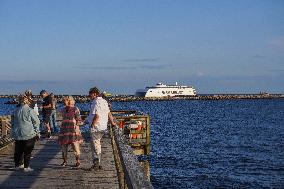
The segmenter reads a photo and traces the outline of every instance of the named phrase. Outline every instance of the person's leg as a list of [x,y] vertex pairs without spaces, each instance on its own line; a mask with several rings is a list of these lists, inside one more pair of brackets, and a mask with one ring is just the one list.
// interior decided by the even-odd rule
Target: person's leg
[[24,155],[23,141],[19,140],[15,140],[15,144],[14,159],[15,167],[18,167],[23,164],[23,153]]
[[49,117],[50,128],[54,133],[54,129],[53,118],[53,113],[52,111]]
[[30,164],[31,155],[32,151],[34,148],[35,142],[35,138],[31,138],[33,139],[26,140],[24,143],[24,168],[28,168]]
[[56,114],[56,110],[52,110],[52,118],[53,130],[56,134],[57,133],[59,132],[59,128],[58,130],[56,119],[57,119]]
[[43,114],[40,120],[40,132],[42,133],[46,132],[46,130],[44,122],[44,116]]
[[92,131],[91,134],[91,144],[93,159],[93,163],[96,164],[100,165],[101,159],[101,143],[100,141],[104,134],[104,132],[98,131]]
[[46,113],[43,115],[44,117],[43,116],[44,120],[44,124],[46,128],[46,132],[48,132],[46,134],[47,138],[50,138],[51,131],[50,124],[50,118],[51,114],[46,114]]
[[59,132],[59,128],[57,124],[57,114],[56,110],[52,110],[54,111],[54,120],[53,118],[54,122],[54,126],[56,130],[56,132]]
[[65,166],[67,163],[67,158],[68,148],[68,144],[63,144],[65,145],[61,145],[62,153],[63,163],[61,165]]
[[76,167],[80,166],[80,146],[79,142],[74,142],[73,144],[72,142],[72,147],[75,155],[76,161]]

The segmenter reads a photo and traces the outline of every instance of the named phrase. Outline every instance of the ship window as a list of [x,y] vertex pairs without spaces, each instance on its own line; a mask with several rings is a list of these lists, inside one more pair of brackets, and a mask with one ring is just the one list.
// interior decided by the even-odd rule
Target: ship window
[[165,94],[165,91],[162,91],[163,94]]

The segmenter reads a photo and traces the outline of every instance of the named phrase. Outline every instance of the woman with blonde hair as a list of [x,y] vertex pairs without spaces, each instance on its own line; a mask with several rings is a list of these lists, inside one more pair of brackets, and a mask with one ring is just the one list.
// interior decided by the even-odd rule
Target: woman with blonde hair
[[62,118],[62,125],[61,125],[59,134],[58,139],[60,145],[61,145],[63,161],[62,166],[66,166],[67,164],[67,157],[68,147],[71,143],[71,145],[75,154],[76,162],[75,166],[78,167],[80,166],[80,145],[83,141],[83,139],[79,128],[79,124],[81,121],[80,111],[75,105],[75,101],[73,97],[72,96],[68,96],[63,99],[65,107],[61,110]]
[[22,169],[26,172],[34,171],[30,167],[31,154],[34,148],[35,142],[39,139],[40,135],[39,130],[40,121],[34,110],[29,107],[30,103],[29,97],[25,95],[19,95],[18,100],[19,104],[13,114],[12,119],[12,127],[11,132],[12,136],[15,140],[15,144],[14,161],[16,170]]

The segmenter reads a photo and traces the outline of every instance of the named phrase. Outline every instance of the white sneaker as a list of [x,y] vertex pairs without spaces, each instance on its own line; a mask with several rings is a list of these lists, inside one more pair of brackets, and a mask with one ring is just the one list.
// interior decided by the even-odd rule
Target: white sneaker
[[24,168],[24,172],[31,172],[35,170],[33,168],[32,170],[29,166],[28,168]]
[[17,167],[15,167],[15,170],[20,170],[24,169],[24,164],[21,165]]

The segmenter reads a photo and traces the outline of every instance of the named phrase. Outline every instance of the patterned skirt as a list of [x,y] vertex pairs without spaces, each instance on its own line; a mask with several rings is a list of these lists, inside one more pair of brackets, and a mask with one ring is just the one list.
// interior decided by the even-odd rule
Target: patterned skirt
[[58,137],[58,141],[60,145],[69,144],[73,144],[71,143],[77,142],[81,143],[83,142],[83,138],[80,131],[79,126],[75,125],[73,121],[65,120],[67,121],[62,121],[62,126],[61,124],[60,132]]

